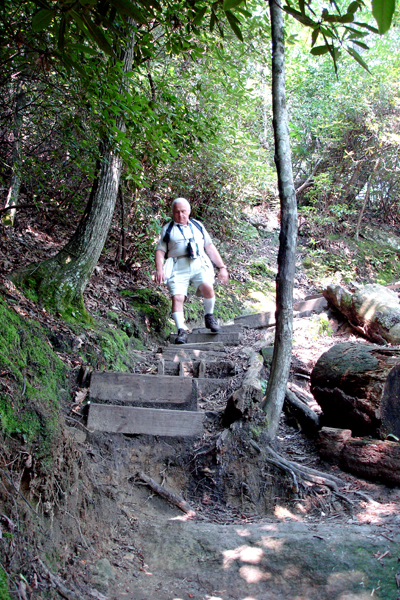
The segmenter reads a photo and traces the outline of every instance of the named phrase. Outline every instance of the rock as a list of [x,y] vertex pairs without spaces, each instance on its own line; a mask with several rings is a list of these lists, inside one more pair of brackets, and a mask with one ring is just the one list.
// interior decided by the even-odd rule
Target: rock
[[93,579],[95,585],[99,586],[103,589],[108,589],[110,582],[115,581],[115,573],[113,568],[110,562],[107,558],[103,558],[98,560],[95,564],[95,568],[97,572]]
[[349,428],[358,436],[371,435],[375,437],[381,437],[391,434],[400,437],[400,350],[383,348],[374,344],[345,342],[334,346],[319,358],[311,374],[311,391],[323,412],[323,424],[330,427]]
[[382,247],[397,253],[400,253],[400,237],[396,236],[390,229],[386,230],[383,228],[377,228],[366,225],[361,232],[361,236],[368,240],[373,242],[378,245]]
[[387,343],[400,344],[400,306],[397,294],[393,291],[377,284],[368,284],[352,293],[340,286],[329,285],[324,292],[325,297],[331,305],[342,313],[349,321],[352,326],[360,333],[376,343],[383,344]]

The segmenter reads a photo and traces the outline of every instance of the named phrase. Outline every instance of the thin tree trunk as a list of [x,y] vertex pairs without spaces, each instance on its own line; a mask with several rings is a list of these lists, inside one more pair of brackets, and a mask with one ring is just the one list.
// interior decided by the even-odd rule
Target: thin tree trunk
[[380,162],[380,158],[378,158],[376,162],[374,167],[373,172],[368,181],[367,188],[363,204],[358,218],[355,235],[355,239],[358,240],[359,238],[359,232],[361,225],[362,218],[367,205],[369,199],[370,189],[373,180],[375,176]]
[[[37,291],[39,298],[44,304],[62,311],[67,310],[70,305],[76,306],[81,312],[85,314],[82,297],[84,290],[103,249],[110,226],[117,198],[120,176],[122,168],[122,161],[119,155],[110,145],[105,138],[100,145],[100,171],[94,183],[88,203],[82,218],[73,236],[62,250],[54,257],[38,265],[33,265],[25,271],[14,273],[14,279],[21,280]],[[123,70],[125,75],[132,68],[134,44],[135,39],[132,32],[123,60],[124,64]],[[124,116],[116,118],[116,128],[124,133],[125,125]],[[126,90],[127,80],[121,82],[120,93]]]
[[273,359],[265,399],[262,406],[267,415],[268,435],[270,439],[275,438],[284,401],[289,373],[291,358],[293,327],[293,289],[295,265],[295,256],[297,237],[297,205],[292,170],[288,121],[285,94],[285,66],[283,17],[281,8],[275,0],[269,0],[272,37],[272,86],[275,153],[281,211],[281,225],[278,261],[278,272],[276,282],[276,330]]
[[[12,172],[10,184],[5,205],[5,208],[14,207],[18,204],[19,195],[21,180],[21,167],[22,163],[21,154],[21,133],[23,118],[23,109],[25,105],[25,95],[24,84],[25,78],[22,73],[18,80],[16,92],[14,115],[13,137],[12,150]],[[16,208],[12,208],[3,215],[3,224],[9,226],[13,226],[16,212]]]

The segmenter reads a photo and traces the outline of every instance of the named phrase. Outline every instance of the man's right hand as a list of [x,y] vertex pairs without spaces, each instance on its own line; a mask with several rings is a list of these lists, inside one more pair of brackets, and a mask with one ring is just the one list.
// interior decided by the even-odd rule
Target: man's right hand
[[163,284],[165,279],[164,270],[164,264],[165,252],[161,250],[156,250],[155,255],[155,259],[156,273],[154,279],[155,282],[159,285]]
[[165,279],[164,273],[164,269],[162,268],[161,270],[157,270],[156,272],[154,281],[159,285],[163,284]]

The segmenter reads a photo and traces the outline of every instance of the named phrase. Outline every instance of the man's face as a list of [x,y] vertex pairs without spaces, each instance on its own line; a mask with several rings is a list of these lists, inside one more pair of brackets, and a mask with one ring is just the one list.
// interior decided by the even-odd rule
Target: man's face
[[189,209],[185,203],[177,202],[173,207],[173,213],[174,221],[179,224],[181,225],[185,225],[188,223],[189,219],[190,212]]

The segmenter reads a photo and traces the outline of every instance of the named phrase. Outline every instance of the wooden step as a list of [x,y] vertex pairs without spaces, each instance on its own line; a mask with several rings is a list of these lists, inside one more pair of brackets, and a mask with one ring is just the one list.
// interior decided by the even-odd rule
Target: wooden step
[[136,434],[143,434],[174,437],[200,437],[203,432],[203,414],[199,412],[182,411],[128,406],[120,406],[91,403],[89,407],[88,424],[88,429],[92,431],[99,431],[111,433]]
[[[175,362],[168,360],[164,360],[164,374],[170,376],[182,376],[190,378],[199,378],[197,377],[211,378],[220,377],[225,378],[231,375],[234,369],[234,365],[233,361],[227,360],[199,361],[187,361]],[[201,368],[200,364],[203,362],[203,375],[199,375]]]
[[160,353],[169,351],[176,351],[180,349],[185,350],[200,350],[206,352],[213,352],[220,351],[225,353],[226,351],[222,342],[214,341],[208,341],[210,342],[197,343],[177,344],[173,344],[165,346],[161,346],[159,349]]
[[161,405],[165,408],[174,409],[184,409],[193,411],[197,410],[197,388],[193,386],[190,378],[181,378],[165,375],[146,375],[130,373],[100,372],[93,372],[91,377],[90,390],[90,400],[99,403],[126,404],[150,407],[156,407]]
[[178,362],[196,361],[203,360],[207,362],[224,359],[227,355],[225,351],[215,351],[217,352],[199,350],[191,348],[186,348],[186,346],[175,346],[173,347],[168,347],[164,349],[162,355],[158,356],[158,358],[163,358],[167,361]]
[[[239,324],[230,324],[232,325],[227,325],[221,326],[221,330],[220,333],[242,333],[244,330],[243,326]],[[205,333],[210,333],[210,329],[203,327],[199,327],[197,328],[193,328],[191,332],[192,334]]]
[[302,301],[298,302],[293,305],[293,310],[297,312],[303,312],[310,311],[316,313],[320,313],[328,308],[328,303],[326,299],[322,296],[317,296],[316,298],[312,298]]
[[[241,333],[237,332],[231,332],[211,333],[208,329],[208,332],[194,333],[193,332],[188,335],[188,343],[191,344],[196,343],[213,342],[221,342],[225,346],[238,346],[240,343],[242,338]],[[174,333],[170,335],[170,342],[174,343],[177,335],[178,334]]]
[[235,324],[239,324],[247,328],[254,329],[268,327],[275,325],[275,313],[271,312],[264,312],[247,315],[243,315],[235,318],[234,320]]

